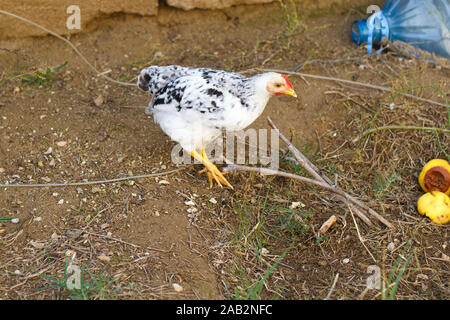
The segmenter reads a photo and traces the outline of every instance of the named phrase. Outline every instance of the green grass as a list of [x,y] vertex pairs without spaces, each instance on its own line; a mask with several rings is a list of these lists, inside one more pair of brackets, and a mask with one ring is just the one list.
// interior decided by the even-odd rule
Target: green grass
[[33,89],[37,88],[41,86],[48,88],[52,86],[55,81],[55,73],[64,67],[69,63],[67,61],[53,68],[47,67],[43,71],[37,70],[32,72],[19,74],[13,74],[12,76],[8,77],[0,83],[0,87],[9,80],[14,79],[20,79],[23,85],[29,85],[33,87]]
[[278,231],[284,233],[289,234],[292,242],[298,240],[300,236],[303,236],[309,229],[309,225],[304,221],[310,217],[310,209],[299,208],[293,209],[286,205],[281,207],[277,207],[276,210],[278,214],[279,225],[277,228]]
[[291,248],[289,248],[284,251],[276,261],[265,273],[261,278],[260,280],[259,280],[249,288],[247,296],[246,295],[245,300],[259,300],[261,299],[261,295],[264,284],[267,279],[273,272],[279,264],[283,259],[290,249]]
[[377,175],[374,182],[374,187],[373,191],[377,198],[380,200],[384,199],[385,195],[389,194],[391,187],[400,180],[400,176],[401,172],[395,172],[396,168],[396,163],[393,168],[389,171],[386,173],[381,173],[377,170],[375,170],[375,171]]
[[[381,295],[381,299],[384,300],[388,299],[390,300],[394,300],[397,292],[399,283],[405,271],[407,266],[415,251],[414,251],[409,255],[405,259],[405,254],[411,245],[413,239],[410,239],[405,246],[402,251],[402,252],[397,259],[392,269],[388,278],[387,283],[386,289],[382,288]],[[399,270],[399,266],[402,260],[404,261]],[[397,275],[394,281],[394,277],[397,271],[398,271]],[[392,290],[391,288],[392,285]]]
[[69,264],[66,258],[64,273],[62,277],[53,277],[45,275],[41,276],[55,284],[43,287],[42,286],[41,290],[52,288],[57,288],[61,289],[66,293],[67,293],[72,300],[102,300],[114,298],[114,293],[122,289],[121,287],[114,289],[111,288],[113,282],[117,280],[111,276],[100,273],[97,275],[92,274],[87,266],[83,264],[80,270],[80,285],[79,289],[70,284],[73,277],[68,274]]
[[[274,273],[277,267],[288,252],[309,228],[306,221],[309,216],[309,210],[302,207],[294,208],[289,208],[289,203],[281,204],[270,200],[270,186],[262,197],[253,197],[253,201],[245,200],[236,203],[234,210],[237,217],[236,227],[233,232],[231,242],[236,251],[241,254],[236,255],[231,272],[238,281],[236,287],[230,293],[226,287],[228,298],[239,300],[257,300],[263,298],[267,298],[266,294],[272,294],[273,299],[281,297],[278,290],[282,290],[279,284],[271,283],[266,283],[270,275]],[[277,240],[287,244],[288,248],[274,261],[262,254],[264,249],[270,248]],[[269,285],[273,290],[263,292],[265,285]]]

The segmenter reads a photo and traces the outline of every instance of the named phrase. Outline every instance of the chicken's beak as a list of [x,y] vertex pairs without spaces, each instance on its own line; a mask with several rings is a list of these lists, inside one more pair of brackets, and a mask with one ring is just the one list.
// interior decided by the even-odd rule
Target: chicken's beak
[[293,89],[289,89],[285,91],[282,91],[281,93],[290,95],[296,98],[297,98],[297,96],[294,90]]

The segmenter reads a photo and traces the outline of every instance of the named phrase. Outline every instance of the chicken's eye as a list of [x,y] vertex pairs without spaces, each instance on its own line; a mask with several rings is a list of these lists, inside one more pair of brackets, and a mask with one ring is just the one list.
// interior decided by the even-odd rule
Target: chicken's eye
[[278,83],[274,85],[277,87],[278,88],[282,87],[281,86],[281,84]]

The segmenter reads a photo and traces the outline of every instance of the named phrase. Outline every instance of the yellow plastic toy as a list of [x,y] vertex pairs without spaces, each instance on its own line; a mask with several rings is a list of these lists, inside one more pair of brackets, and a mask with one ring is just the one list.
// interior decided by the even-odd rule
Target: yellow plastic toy
[[431,191],[421,196],[418,200],[417,205],[418,211],[421,215],[425,215],[431,219],[435,223],[442,225],[448,223],[450,220],[450,197],[442,192],[438,191]]
[[423,168],[419,176],[419,183],[422,188],[425,192],[434,191],[439,191],[444,193],[450,197],[450,164],[446,160],[440,159],[433,159],[426,164]]

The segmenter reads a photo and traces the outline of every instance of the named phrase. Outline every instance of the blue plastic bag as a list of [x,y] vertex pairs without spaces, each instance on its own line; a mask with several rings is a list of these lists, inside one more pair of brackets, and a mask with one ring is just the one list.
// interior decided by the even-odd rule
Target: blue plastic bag
[[387,37],[392,42],[398,40],[409,44],[415,47],[435,54],[450,59],[450,0],[387,0],[382,10],[376,12],[367,19],[354,22],[352,26],[352,39],[358,46],[367,42],[367,51],[371,54],[373,43],[380,43],[383,37]]

